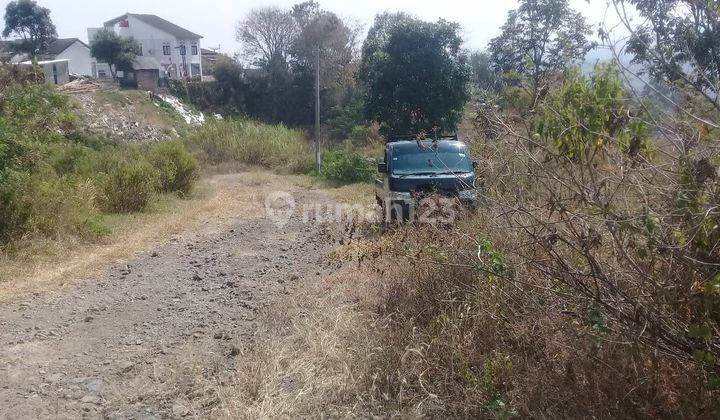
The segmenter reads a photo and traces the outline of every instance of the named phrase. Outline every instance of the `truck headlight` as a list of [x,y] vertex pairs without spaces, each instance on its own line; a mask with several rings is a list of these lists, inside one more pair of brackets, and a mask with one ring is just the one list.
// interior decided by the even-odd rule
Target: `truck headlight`
[[473,189],[468,189],[466,190],[460,190],[458,194],[458,199],[463,200],[472,201],[477,199],[477,191]]

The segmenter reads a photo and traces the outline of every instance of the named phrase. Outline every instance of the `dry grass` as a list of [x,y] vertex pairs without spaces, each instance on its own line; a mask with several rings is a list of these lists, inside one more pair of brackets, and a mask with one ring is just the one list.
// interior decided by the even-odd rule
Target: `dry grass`
[[[500,230],[485,229],[492,244],[503,244],[486,248],[478,261],[478,242],[463,233],[478,229],[481,218],[465,221],[451,230],[404,228],[392,232],[360,255],[383,281],[375,284],[377,316],[387,321],[385,328],[377,329],[379,344],[369,368],[379,377],[374,389],[366,389],[373,401],[388,401],[379,409],[383,414],[404,416],[505,418],[514,416],[547,418],[678,417],[697,417],[713,412],[713,392],[700,379],[703,373],[691,364],[629,343],[619,334],[608,331],[565,312],[562,299],[530,278],[531,273],[518,264],[513,266],[504,250],[513,244]],[[492,275],[487,271],[501,271],[505,263],[515,276]]]
[[329,190],[330,195],[335,199],[346,204],[367,206],[371,206],[375,204],[374,184],[359,183],[357,184],[352,184]]
[[[277,306],[270,316],[269,325],[264,338],[244,350],[239,359],[237,369],[243,374],[238,376],[236,385],[225,391],[222,406],[217,413],[230,418],[292,418],[314,416],[321,414],[340,417],[360,414],[363,410],[362,391],[367,380],[367,358],[372,351],[374,338],[370,321],[358,306],[358,300],[349,299],[345,289],[336,285],[320,285],[301,292],[292,299]],[[345,273],[330,280],[357,285],[361,281],[357,273]]]
[[336,417],[358,417],[367,415],[372,406],[366,391],[373,382],[369,362],[376,348],[377,326],[367,302],[374,300],[369,294],[374,288],[369,286],[374,277],[360,271],[346,269],[294,293],[272,307],[264,316],[262,329],[252,341],[235,343],[239,349],[236,367],[237,374],[224,384],[201,375],[202,365],[188,364],[166,386],[179,388],[176,384],[192,384],[192,390],[185,394],[212,396],[187,400],[191,412],[202,418],[254,419],[259,418],[303,418],[323,416]]
[[114,232],[101,243],[87,243],[71,238],[42,242],[34,241],[16,246],[22,250],[7,254],[0,254],[0,264],[4,268],[0,273],[0,301],[31,293],[52,289],[68,281],[85,276],[114,262],[125,259],[137,253],[163,243],[172,238],[180,238],[200,231],[209,232],[238,219],[250,219],[264,217],[264,199],[268,191],[289,188],[284,178],[269,172],[256,170],[239,174],[214,175],[201,181],[196,193],[188,200],[171,200],[149,212],[118,217],[114,222]]

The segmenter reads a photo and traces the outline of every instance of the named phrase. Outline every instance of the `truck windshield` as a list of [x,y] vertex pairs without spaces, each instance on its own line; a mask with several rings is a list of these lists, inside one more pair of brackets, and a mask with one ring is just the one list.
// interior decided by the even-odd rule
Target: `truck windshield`
[[414,153],[400,154],[392,158],[392,174],[399,175],[426,174],[445,174],[468,173],[473,171],[471,161],[468,155],[464,153],[452,152],[422,152]]

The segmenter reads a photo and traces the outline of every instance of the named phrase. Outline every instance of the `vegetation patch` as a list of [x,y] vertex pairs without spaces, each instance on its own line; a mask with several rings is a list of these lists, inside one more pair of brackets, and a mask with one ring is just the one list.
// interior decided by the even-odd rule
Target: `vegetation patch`
[[0,97],[0,125],[5,135],[0,138],[0,244],[6,245],[21,239],[40,238],[58,239],[65,236],[78,236],[90,238],[106,235],[110,228],[103,226],[104,214],[137,212],[146,209],[159,194],[186,195],[196,179],[197,163],[180,141],[161,144],[145,145],[118,144],[83,132],[70,98],[33,76],[34,72],[2,67],[0,71],[2,90]]
[[320,176],[331,181],[346,184],[372,182],[377,171],[375,161],[366,157],[358,152],[338,150],[339,151],[325,151],[322,155],[322,163]]
[[235,162],[248,165],[254,165],[287,173],[306,173],[311,171],[313,167],[313,160],[308,143],[303,133],[298,130],[287,128],[281,125],[274,126],[246,120],[226,120],[209,122],[191,132],[186,139],[186,143],[198,156],[201,161],[207,164],[214,165],[231,162]]

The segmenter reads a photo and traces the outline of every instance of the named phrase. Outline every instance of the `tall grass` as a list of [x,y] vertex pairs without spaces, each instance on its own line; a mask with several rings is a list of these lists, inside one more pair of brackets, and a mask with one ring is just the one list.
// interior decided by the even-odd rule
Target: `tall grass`
[[279,125],[269,125],[251,121],[231,120],[211,122],[193,131],[188,137],[186,141],[189,147],[196,152],[201,161],[214,165],[230,162],[235,162],[251,165],[256,165],[289,173],[300,173],[309,172],[312,168],[312,156],[309,145],[302,132]]

